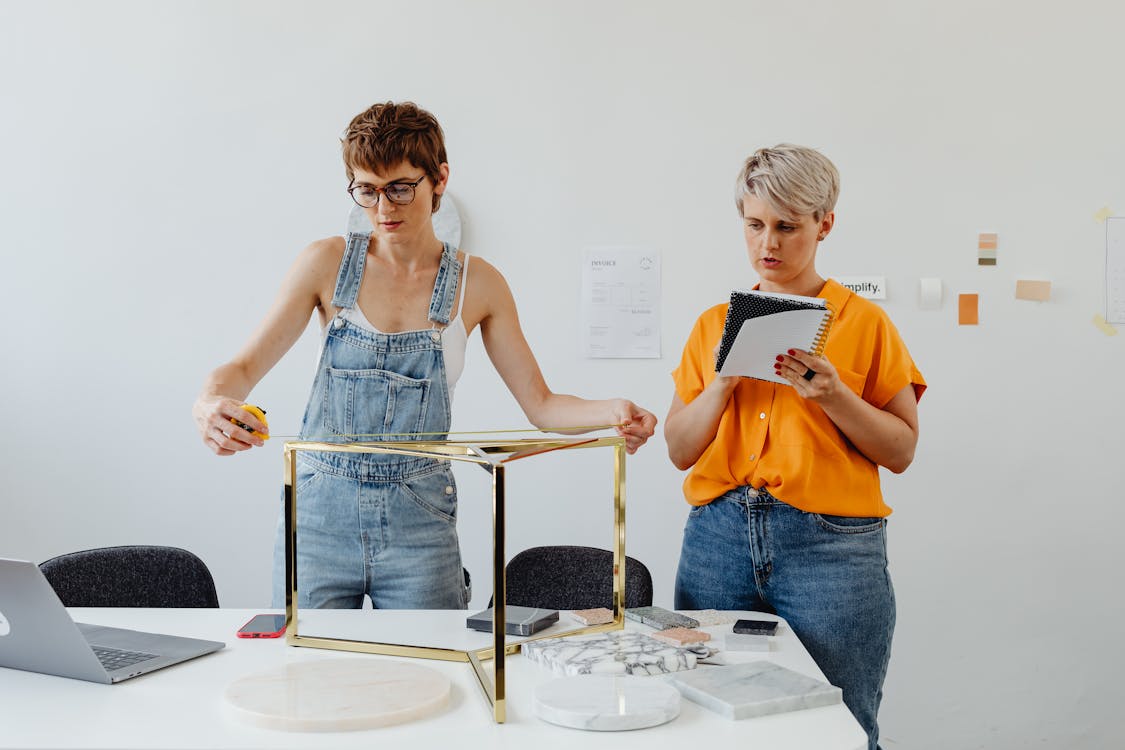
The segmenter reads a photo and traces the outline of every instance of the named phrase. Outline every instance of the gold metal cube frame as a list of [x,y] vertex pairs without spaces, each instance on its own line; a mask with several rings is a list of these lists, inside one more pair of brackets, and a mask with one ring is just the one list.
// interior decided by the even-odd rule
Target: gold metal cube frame
[[[286,565],[286,640],[289,645],[397,656],[465,662],[470,664],[492,709],[493,718],[498,723],[505,722],[505,655],[518,653],[522,642],[619,629],[624,627],[625,561],[625,441],[621,436],[587,438],[540,438],[499,440],[423,440],[338,443],[306,441],[289,441],[284,444],[284,510]],[[296,454],[301,451],[353,453],[381,453],[475,463],[492,476],[493,566],[493,590],[492,647],[465,651],[453,649],[300,635],[298,628],[297,523]],[[516,460],[552,451],[606,446],[614,448],[614,507],[612,600],[613,622],[605,624],[581,627],[561,633],[525,639],[520,643],[505,644],[506,603],[505,568],[505,478],[507,465]],[[492,661],[494,678],[489,675],[486,664]]]

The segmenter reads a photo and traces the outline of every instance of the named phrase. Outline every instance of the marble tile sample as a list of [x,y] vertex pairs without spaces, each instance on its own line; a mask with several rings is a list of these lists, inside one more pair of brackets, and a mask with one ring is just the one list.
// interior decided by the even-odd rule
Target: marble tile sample
[[675,645],[684,645],[709,641],[711,638],[710,634],[703,631],[679,627],[675,627],[649,634],[652,638]]
[[676,627],[691,628],[699,627],[699,620],[656,606],[630,608],[625,610],[625,616],[629,618],[660,630]]
[[535,712],[539,718],[550,723],[573,728],[596,731],[616,731],[640,729],[664,724],[679,715],[681,703],[680,693],[666,682],[631,676],[613,675],[584,675],[556,679],[539,685],[534,692]]
[[660,643],[644,633],[619,631],[598,634],[547,639],[522,644],[521,651],[528,660],[550,669],[557,676],[570,676],[594,674],[617,674],[644,675],[663,674],[696,668],[697,659],[709,656],[712,651],[705,646],[697,645],[683,647]]
[[[560,619],[558,610],[508,605],[505,609],[505,634],[527,636],[549,627]],[[493,607],[469,616],[466,624],[468,628],[480,631],[492,632]]]
[[586,625],[592,625],[605,624],[613,622],[613,611],[607,608],[594,608],[590,609],[576,610],[568,613],[570,617]]
[[686,698],[730,719],[743,719],[835,704],[842,701],[842,691],[838,688],[768,661],[754,661],[706,669],[672,676],[671,682]]
[[700,626],[713,626],[733,623],[738,619],[737,615],[712,609],[706,610],[692,611],[687,616],[697,620]]
[[750,634],[727,633],[724,635],[723,646],[724,650],[731,651],[750,651],[767,652],[772,650],[773,646],[774,638],[770,636]]
[[435,669],[412,663],[365,657],[293,662],[271,671],[248,676],[232,682],[225,691],[225,698],[241,719],[256,726],[287,731],[353,731],[398,724],[438,713],[446,707],[450,693],[450,680]]

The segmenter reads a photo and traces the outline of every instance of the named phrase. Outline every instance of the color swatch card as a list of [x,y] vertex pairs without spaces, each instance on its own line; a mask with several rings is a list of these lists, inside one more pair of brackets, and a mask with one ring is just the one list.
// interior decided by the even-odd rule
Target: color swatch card
[[995,233],[980,233],[978,237],[978,265],[983,266],[995,266],[997,263],[997,257],[998,235]]
[[979,315],[978,311],[979,303],[979,298],[978,294],[960,294],[958,301],[958,319],[959,325],[979,325]]

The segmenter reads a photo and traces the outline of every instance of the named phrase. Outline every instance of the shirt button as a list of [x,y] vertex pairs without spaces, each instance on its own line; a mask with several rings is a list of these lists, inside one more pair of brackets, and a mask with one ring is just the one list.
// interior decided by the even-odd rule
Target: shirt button
[[751,461],[755,461],[756,459],[756,454],[752,454],[749,456],[749,460]]
[[449,495],[453,494],[454,491],[454,487],[450,485],[447,485],[445,489],[445,494]]
[[767,415],[766,414],[765,412],[761,412],[759,415],[759,419],[765,419]]

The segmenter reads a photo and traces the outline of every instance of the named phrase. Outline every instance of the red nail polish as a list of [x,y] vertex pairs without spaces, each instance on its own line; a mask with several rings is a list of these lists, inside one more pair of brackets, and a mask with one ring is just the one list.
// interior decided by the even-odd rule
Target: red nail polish
[[776,358],[777,362],[783,362],[783,357],[780,355],[779,354]]
[[795,350],[791,349],[789,349],[788,352],[789,355],[795,355]]

